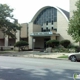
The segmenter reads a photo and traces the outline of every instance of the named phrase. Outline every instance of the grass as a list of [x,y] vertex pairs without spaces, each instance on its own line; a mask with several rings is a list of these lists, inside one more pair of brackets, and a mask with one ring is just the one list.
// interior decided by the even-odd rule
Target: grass
[[12,53],[10,52],[14,50],[2,50],[4,51],[0,51],[0,54],[5,54],[10,53]]
[[66,55],[62,55],[62,56],[57,57],[59,58],[68,58],[68,56]]
[[0,54],[5,54],[10,52],[0,52]]

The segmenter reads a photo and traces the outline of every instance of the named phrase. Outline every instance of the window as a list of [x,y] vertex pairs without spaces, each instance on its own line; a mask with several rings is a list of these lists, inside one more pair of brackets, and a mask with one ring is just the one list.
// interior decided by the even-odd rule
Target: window
[[57,11],[54,7],[54,16],[57,16]]
[[47,26],[49,22],[50,23],[51,23],[52,26],[54,22],[57,22],[57,9],[52,7],[48,8],[47,8],[41,12],[35,20],[34,23],[37,24],[41,25],[42,27],[42,24],[46,23]]
[[44,32],[46,32],[45,28],[43,31]]
[[54,17],[54,22],[57,22],[57,17]]
[[48,21],[46,21],[46,25],[48,25]]
[[57,29],[53,29],[56,31],[57,31]]
[[53,22],[52,20],[52,24],[53,26]]
[[51,18],[49,18],[49,22],[51,22]]
[[54,29],[52,26],[52,31]]
[[53,19],[53,15],[51,15],[51,19]]
[[44,31],[42,27],[41,29],[42,33]]
[[48,27],[46,27],[46,30],[48,30]]
[[50,31],[50,29],[47,30]]

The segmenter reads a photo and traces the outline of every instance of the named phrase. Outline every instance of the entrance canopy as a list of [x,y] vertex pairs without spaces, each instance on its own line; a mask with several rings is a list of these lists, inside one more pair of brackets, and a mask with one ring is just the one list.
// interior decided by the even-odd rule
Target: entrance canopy
[[59,34],[51,32],[35,32],[31,33],[31,36],[35,37],[38,36],[38,37],[41,36],[53,36],[51,35],[59,36]]

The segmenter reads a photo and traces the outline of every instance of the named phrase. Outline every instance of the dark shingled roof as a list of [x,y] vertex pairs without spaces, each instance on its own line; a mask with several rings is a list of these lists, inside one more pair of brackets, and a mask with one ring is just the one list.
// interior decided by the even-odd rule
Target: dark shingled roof
[[58,7],[67,17],[69,20],[69,15],[70,15],[68,11],[65,10]]

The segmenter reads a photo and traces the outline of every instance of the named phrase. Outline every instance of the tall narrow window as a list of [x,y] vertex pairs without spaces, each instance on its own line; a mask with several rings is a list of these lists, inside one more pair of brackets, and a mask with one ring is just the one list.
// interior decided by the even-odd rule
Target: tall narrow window
[[54,17],[54,22],[57,22],[57,17]]
[[48,30],[48,27],[46,27],[46,30]]
[[53,22],[52,20],[52,24],[53,26]]
[[41,28],[42,32],[44,31],[43,28]]
[[52,26],[52,31],[54,29]]
[[48,25],[48,21],[46,21],[46,25]]

